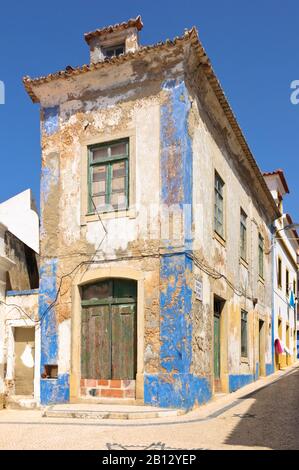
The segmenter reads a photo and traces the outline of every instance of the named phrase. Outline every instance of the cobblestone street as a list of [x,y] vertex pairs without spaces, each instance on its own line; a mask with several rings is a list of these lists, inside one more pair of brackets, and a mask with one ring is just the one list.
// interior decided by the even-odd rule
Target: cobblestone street
[[104,449],[141,448],[210,449],[299,449],[299,417],[298,413],[299,393],[299,366],[296,365],[286,371],[279,371],[272,376],[260,380],[230,395],[222,397],[201,408],[186,415],[172,418],[127,421],[121,420],[93,420],[42,418],[40,410],[29,411],[7,410],[0,411],[0,449]]

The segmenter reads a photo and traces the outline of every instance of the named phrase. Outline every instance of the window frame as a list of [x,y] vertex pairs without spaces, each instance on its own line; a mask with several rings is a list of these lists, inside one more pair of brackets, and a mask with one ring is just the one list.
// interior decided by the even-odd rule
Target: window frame
[[[106,46],[108,47],[103,47],[102,52],[105,57],[106,58],[111,59],[109,58],[117,57],[122,54],[125,54],[126,48],[126,46],[125,41],[124,43],[120,43],[116,45]],[[116,50],[122,48],[123,52],[119,53],[120,54],[115,54]],[[115,53],[112,55],[107,56],[107,52],[109,52],[112,51]]]
[[[88,211],[87,215],[92,215],[96,212],[103,213],[126,211],[129,209],[130,199],[129,183],[130,179],[130,138],[128,137],[112,140],[90,145],[88,147],[87,170],[88,184],[87,199],[88,197],[87,206]],[[125,162],[125,192],[126,202],[124,206],[120,207],[115,207],[111,205],[112,185],[113,178],[112,171],[113,164],[117,163],[123,161]],[[101,208],[99,207],[95,208],[92,202],[92,198],[94,197],[92,187],[92,168],[100,167],[103,166],[108,167],[106,178],[105,207]],[[92,157],[93,151],[104,147],[108,148],[108,156],[98,162],[92,162]],[[111,147],[122,143],[126,143],[126,154],[111,156]]]
[[[248,313],[246,310],[242,309],[241,310],[241,318],[240,316],[241,324],[241,332],[240,336],[241,350],[241,357],[244,358],[248,359]],[[243,335],[243,331],[244,331],[242,327],[244,323],[245,321],[246,327],[246,336],[245,341],[246,347],[246,351],[243,351],[244,340]],[[245,318],[242,317],[246,316],[245,317]]]
[[258,267],[259,277],[262,279],[264,279],[264,239],[260,232],[258,235]]
[[282,289],[282,260],[280,256],[278,256],[277,259],[277,287],[280,289]]
[[[215,169],[214,178],[214,232],[220,237],[224,240],[225,238],[225,213],[224,215],[225,207],[225,196],[224,191],[225,183],[217,171]],[[219,200],[221,201],[221,205],[220,209],[222,214],[222,219],[220,222],[218,218],[218,213],[219,205],[217,204]],[[217,182],[220,182],[221,186],[221,192],[217,186]],[[220,225],[222,229],[221,232],[218,229],[218,225]]]
[[285,288],[285,292],[287,298],[290,294],[290,272],[288,268],[286,268],[285,275],[285,281],[286,283]]
[[[240,258],[246,262],[247,262],[247,219],[248,217],[244,210],[243,210],[241,206],[240,211]],[[245,221],[245,223],[243,223],[242,218],[243,217]],[[244,235],[244,240],[243,239],[242,235]],[[243,242],[243,240],[244,241],[244,245]]]

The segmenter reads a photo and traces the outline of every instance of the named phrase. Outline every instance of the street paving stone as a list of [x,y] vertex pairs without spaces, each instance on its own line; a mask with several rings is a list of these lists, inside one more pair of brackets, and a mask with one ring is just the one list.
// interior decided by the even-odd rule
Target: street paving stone
[[264,378],[232,394],[223,396],[185,415],[172,418],[141,420],[89,420],[66,418],[46,418],[41,416],[41,410],[0,410],[0,449],[31,449],[35,450],[78,449],[94,450],[117,449],[233,449],[299,449],[299,366],[296,365],[286,371],[279,371],[270,377]]

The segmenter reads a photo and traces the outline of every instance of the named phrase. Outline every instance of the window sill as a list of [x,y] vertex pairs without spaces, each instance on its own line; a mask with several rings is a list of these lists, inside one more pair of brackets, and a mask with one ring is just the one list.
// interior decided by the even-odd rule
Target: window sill
[[213,238],[219,242],[223,247],[226,247],[226,242],[224,238],[215,231],[214,230],[214,234]]
[[136,218],[136,210],[134,209],[126,209],[128,210],[123,210],[107,212],[103,213],[96,214],[94,213],[84,215],[86,216],[81,216],[81,225],[85,225],[89,222],[94,222],[99,221],[99,215],[101,219],[101,220],[105,220],[121,218],[127,218],[132,219]]

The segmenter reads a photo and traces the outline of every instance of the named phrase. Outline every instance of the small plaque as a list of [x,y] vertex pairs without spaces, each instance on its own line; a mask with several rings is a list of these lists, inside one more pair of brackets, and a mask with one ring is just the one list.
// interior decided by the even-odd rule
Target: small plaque
[[202,301],[203,299],[203,287],[202,280],[198,279],[195,279],[195,293],[196,299]]

